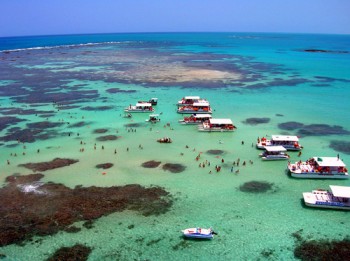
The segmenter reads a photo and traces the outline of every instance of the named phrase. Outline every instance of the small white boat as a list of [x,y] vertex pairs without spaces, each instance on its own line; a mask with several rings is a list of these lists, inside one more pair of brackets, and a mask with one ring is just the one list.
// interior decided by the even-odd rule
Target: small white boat
[[215,236],[213,235],[218,234],[211,229],[213,228],[207,228],[209,229],[203,228],[188,228],[184,230],[182,230],[183,236],[187,238],[202,239],[211,239]]
[[127,112],[139,112],[146,113],[153,112],[154,110],[151,103],[145,102],[138,102],[135,106],[129,105],[129,107],[125,108],[124,111]]
[[259,149],[265,149],[266,146],[282,146],[286,148],[288,150],[292,150],[296,151],[302,149],[302,147],[299,143],[299,139],[297,136],[281,135],[271,135],[271,139],[267,139],[266,137],[261,138],[261,140],[259,137],[256,146]]
[[197,102],[190,105],[183,106],[178,108],[177,112],[181,114],[211,114],[212,112],[212,110],[209,103],[207,102]]
[[266,161],[275,160],[285,160],[289,159],[289,155],[287,154],[286,153],[287,150],[282,146],[266,146],[265,149],[265,151],[259,155],[262,159],[263,160],[268,160]]
[[168,137],[163,137],[165,138],[161,138],[157,140],[157,142],[162,143],[172,143],[172,139]]
[[149,119],[144,120],[147,122],[155,123],[160,121],[159,114],[151,114],[150,116],[149,114]]
[[201,99],[200,96],[186,96],[182,98],[182,99],[178,101],[177,106],[182,106],[193,105],[193,103],[199,103],[197,102],[204,103],[210,103],[205,99]]
[[200,124],[206,121],[207,121],[212,118],[212,115],[210,114],[192,114],[192,115],[188,117],[184,117],[184,119],[178,121],[182,124]]
[[313,157],[304,162],[300,161],[293,164],[288,162],[288,168],[290,172],[292,177],[301,178],[309,178],[332,179],[348,179],[349,177],[345,163],[337,157]]
[[205,122],[204,122],[200,125],[198,125],[198,130],[204,132],[233,132],[236,128],[233,124],[232,120],[230,119],[216,119],[212,118]]
[[340,209],[343,210],[350,210],[350,186],[340,186],[330,185],[331,191],[321,190],[322,189],[314,190],[311,192],[303,192],[303,198],[306,206],[320,208]]

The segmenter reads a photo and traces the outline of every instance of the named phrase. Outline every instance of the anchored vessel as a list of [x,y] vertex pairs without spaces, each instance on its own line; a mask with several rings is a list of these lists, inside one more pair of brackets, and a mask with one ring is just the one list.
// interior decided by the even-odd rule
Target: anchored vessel
[[200,131],[211,132],[231,132],[235,130],[236,128],[233,124],[233,123],[231,119],[216,119],[212,118],[198,126],[198,130]]
[[192,115],[188,117],[184,117],[184,119],[178,121],[182,124],[200,124],[206,121],[207,121],[213,117],[209,114],[202,114],[196,115],[198,114],[192,114]]
[[188,238],[203,239],[212,239],[216,233],[211,228],[205,229],[207,228],[188,228],[184,230],[182,230],[183,235]]
[[299,139],[297,136],[279,135],[271,135],[271,139],[267,139],[266,137],[260,138],[262,139],[258,138],[258,143],[257,141],[256,147],[259,149],[265,149],[266,146],[282,146],[288,150],[300,150],[303,148],[302,147],[299,143]]
[[212,112],[212,110],[209,103],[207,102],[197,102],[190,105],[182,106],[178,108],[177,112],[183,114],[211,114]]
[[314,190],[311,192],[304,192],[303,195],[305,205],[310,207],[325,208],[335,209],[350,210],[350,186],[340,186],[330,185],[331,191],[323,190],[322,189]]
[[206,103],[210,103],[205,99],[201,99],[200,96],[186,96],[184,97],[180,100],[179,100],[177,104],[179,107],[182,106],[193,105],[193,103],[199,103],[197,102]]
[[144,120],[147,122],[155,123],[160,121],[159,114],[151,114],[150,116],[149,114],[149,119]]
[[142,112],[146,113],[153,112],[154,110],[151,103],[145,102],[137,102],[135,106],[129,105],[129,107],[125,108],[124,111],[127,112]]
[[289,155],[284,152],[288,151],[282,146],[266,146],[265,149],[265,151],[259,155],[262,159],[263,160],[285,160],[289,159]]
[[301,178],[310,178],[333,179],[345,179],[349,178],[349,177],[345,163],[337,157],[313,157],[304,162],[300,161],[293,164],[288,163],[288,168],[290,172],[292,177]]

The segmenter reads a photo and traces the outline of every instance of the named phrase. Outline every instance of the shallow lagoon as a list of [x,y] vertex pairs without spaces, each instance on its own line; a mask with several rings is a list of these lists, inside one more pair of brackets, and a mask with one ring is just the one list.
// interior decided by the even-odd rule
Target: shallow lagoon
[[[61,183],[71,188],[79,185],[104,187],[137,184],[148,187],[154,185],[162,187],[172,195],[174,200],[171,210],[163,215],[146,217],[134,211],[117,212],[97,219],[90,230],[84,227],[76,234],[64,232],[38,238],[21,246],[15,245],[3,246],[0,251],[9,259],[44,260],[60,247],[82,243],[92,248],[90,260],[136,259],[209,260],[214,256],[218,260],[293,259],[296,242],[293,233],[299,232],[304,239],[342,239],[347,236],[350,226],[347,213],[340,211],[324,211],[305,208],[301,200],[301,193],[316,188],[328,188],[329,184],[350,185],[349,181],[313,180],[299,180],[290,178],[285,171],[287,162],[261,162],[254,145],[258,137],[281,133],[298,134],[297,129],[289,131],[278,128],[279,124],[294,121],[305,125],[325,124],[332,130],[339,126],[346,131],[350,131],[349,113],[347,109],[350,64],[347,53],[308,53],[300,51],[314,45],[324,49],[348,50],[349,37],[323,36],[260,34],[256,35],[232,34],[167,35],[159,34],[132,42],[127,34],[122,41],[111,43],[0,53],[1,91],[1,178],[4,185],[6,176],[17,174],[25,175],[34,173],[18,164],[49,161],[57,157],[80,160],[76,164],[43,172],[43,182]],[[232,119],[238,128],[234,133],[199,133],[195,127],[177,124],[182,115],[177,114],[175,103],[185,95],[197,95],[209,99],[214,110],[213,117]],[[336,156],[339,152],[329,147],[332,141],[349,141],[349,134],[341,132],[330,135],[314,133],[300,138],[304,149],[300,159],[316,156]],[[161,114],[161,123],[147,124],[148,114],[134,114],[132,119],[124,118],[123,107],[152,97],[160,99],[155,111]],[[209,242],[188,241],[181,238],[181,229],[194,226],[212,227],[220,234]],[[240,191],[240,186],[249,181],[269,182],[273,186],[264,193],[249,193]],[[167,163],[176,163],[186,167],[183,172],[175,173],[163,170],[162,166]],[[252,125],[245,121],[250,118],[269,118],[269,122]],[[157,168],[144,168],[141,164],[151,160],[162,162]],[[172,137],[172,144],[160,144],[155,141],[164,136]],[[98,136],[117,135],[117,140],[99,141]],[[105,170],[95,168],[100,163],[114,163],[112,167]],[[340,152],[341,157],[349,166],[350,154]],[[241,164],[231,172],[232,163],[239,158]],[[208,154],[207,150],[223,150],[221,155]],[[300,160],[296,153],[291,152],[291,161]],[[107,129],[106,134],[95,133],[95,129]],[[59,123],[55,125],[49,124],[27,125],[40,122]],[[215,170],[216,165],[223,166],[218,174]],[[206,163],[204,169],[199,163]]]

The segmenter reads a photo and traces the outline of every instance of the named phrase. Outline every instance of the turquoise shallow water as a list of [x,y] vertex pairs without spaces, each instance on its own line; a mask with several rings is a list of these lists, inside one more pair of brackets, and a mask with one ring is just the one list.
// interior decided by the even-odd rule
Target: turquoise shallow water
[[[157,185],[163,187],[172,194],[175,200],[171,210],[163,215],[145,217],[133,211],[119,212],[97,219],[92,229],[84,228],[76,234],[62,232],[22,246],[11,245],[0,248],[0,252],[7,256],[4,260],[43,260],[60,247],[81,243],[93,248],[88,260],[213,260],[294,260],[295,238],[291,235],[299,230],[305,239],[342,239],[350,234],[349,214],[341,211],[324,211],[305,208],[301,201],[302,193],[317,188],[328,188],[329,184],[350,185],[349,180],[299,180],[290,178],[285,171],[287,162],[262,162],[254,145],[258,136],[287,133],[299,135],[304,148],[300,158],[291,151],[291,161],[317,156],[335,156],[339,153],[346,164],[350,164],[350,152],[337,151],[329,146],[332,141],[349,142],[350,118],[348,107],[350,92],[350,69],[350,36],[266,34],[153,34],[69,36],[40,38],[23,38],[23,45],[4,45],[15,39],[1,39],[2,50],[22,49],[18,51],[5,51],[0,54],[1,77],[0,82],[1,120],[10,115],[26,121],[6,125],[0,132],[2,138],[16,130],[10,128],[29,129],[28,124],[47,120],[63,123],[47,132],[50,137],[20,144],[15,140],[1,141],[1,182],[5,185],[5,177],[17,173],[24,175],[33,173],[17,164],[52,160],[56,157],[74,158],[80,161],[68,167],[46,171],[42,181],[60,183],[73,188],[77,185],[106,187],[115,185],[138,184],[145,186]],[[209,99],[214,110],[213,116],[220,118],[231,118],[238,128],[234,133],[199,133],[194,126],[184,126],[177,123],[183,117],[176,113],[175,103],[185,95],[197,95]],[[132,119],[123,118],[123,107],[151,97],[160,99],[155,111],[161,114],[161,122],[153,125],[146,123],[147,114],[134,114]],[[220,234],[211,241],[183,241],[180,230],[192,226],[212,227]],[[171,173],[160,168],[147,169],[140,166],[148,160],[158,160],[164,163],[178,163],[187,167],[182,173]],[[307,133],[299,133],[298,129],[284,130],[277,125],[287,122],[298,122],[305,125],[324,124],[329,133],[321,133],[320,129]],[[246,193],[239,190],[240,186],[249,181],[263,181],[274,184],[267,193]],[[102,128],[108,129],[107,134],[119,136],[116,141],[98,142],[93,131]],[[238,73],[243,77],[235,80],[230,76],[218,79],[202,71]],[[268,123],[249,125],[244,120],[251,118],[270,118]],[[158,144],[155,139],[168,136],[175,141],[171,144]],[[107,170],[95,169],[96,164],[110,162],[115,165]],[[301,51],[310,48],[330,50],[324,53],[311,53]],[[188,76],[187,81],[180,81],[178,76],[185,72],[199,73]],[[232,163],[238,159],[248,165],[236,167],[231,173]],[[212,149],[222,150],[224,155],[216,156],[205,153]],[[203,168],[198,167],[199,163],[208,161],[212,164]],[[36,46],[57,46],[48,48],[24,49]],[[222,171],[215,173],[215,165],[222,165]],[[8,115],[9,108],[22,109]],[[78,122],[85,122],[85,126],[71,127]],[[30,109],[36,109],[36,113],[24,113]],[[199,161],[194,160],[198,154],[202,155]],[[139,123],[131,128],[124,125]],[[76,45],[97,42],[101,44]],[[63,99],[57,94],[67,94]],[[82,96],[78,96],[79,92],[87,92]],[[118,92],[109,91],[118,87]]]

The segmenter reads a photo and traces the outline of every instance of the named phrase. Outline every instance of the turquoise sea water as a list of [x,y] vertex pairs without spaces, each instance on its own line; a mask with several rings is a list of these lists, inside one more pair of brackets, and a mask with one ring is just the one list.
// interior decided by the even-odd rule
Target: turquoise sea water
[[[0,253],[6,255],[5,260],[43,260],[61,247],[81,243],[93,248],[89,260],[240,260],[294,260],[295,239],[292,234],[302,230],[301,234],[304,239],[342,239],[349,236],[349,213],[338,211],[324,211],[304,207],[301,200],[303,192],[318,188],[327,188],[332,184],[350,186],[349,180],[300,180],[291,178],[285,171],[288,162],[262,162],[254,145],[259,136],[275,134],[298,135],[304,148],[300,159],[297,153],[291,152],[291,161],[304,160],[313,156],[340,156],[346,164],[350,164],[349,142],[350,122],[349,104],[350,92],[350,36],[336,35],[261,34],[247,33],[176,33],[170,34],[120,34],[0,38],[0,136],[1,182],[5,185],[5,178],[16,173],[25,175],[33,172],[17,165],[22,163],[49,161],[56,157],[74,158],[80,161],[68,167],[46,171],[42,181],[60,183],[73,188],[78,185],[107,187],[130,184],[157,185],[165,188],[176,199],[170,211],[162,215],[145,217],[133,211],[118,212],[98,219],[92,229],[83,229],[75,234],[62,232],[22,246],[11,245],[0,248]],[[232,133],[199,133],[194,126],[182,126],[177,121],[183,117],[176,113],[176,102],[186,95],[197,95],[209,99],[214,110],[213,117],[231,118],[238,129]],[[146,123],[147,114],[134,114],[132,119],[124,118],[123,108],[140,100],[149,100],[152,96],[160,99],[155,111],[161,114],[161,122],[153,125]],[[185,241],[181,236],[181,229],[194,226],[215,228],[219,235],[211,241]],[[16,141],[17,130],[31,130],[30,124],[47,120],[62,124],[45,130],[23,144]],[[148,160],[182,164],[187,167],[182,173],[172,173],[161,168],[147,169],[140,166]],[[249,193],[240,191],[239,187],[250,181],[263,181],[273,184],[272,189],[265,193]],[[93,130],[107,128],[107,134],[119,136],[116,141],[99,142]],[[281,129],[280,124],[294,122],[304,124],[302,128]],[[253,125],[245,123],[248,118],[268,118],[268,122]],[[115,165],[107,171],[96,169],[96,164],[110,162]],[[160,144],[155,141],[164,136],[172,137],[173,144]],[[344,142],[344,146],[337,150],[329,146],[336,141]],[[238,158],[248,165],[231,168]],[[223,150],[220,156],[208,154],[207,150]],[[21,120],[4,124],[6,116]],[[209,160],[211,165],[201,169],[198,164]],[[326,52],[304,52],[308,49],[318,49]],[[215,165],[223,166],[219,174],[215,170]],[[71,127],[82,121],[83,126]],[[198,154],[202,155],[199,161],[195,159]],[[125,124],[138,124],[134,128]]]

